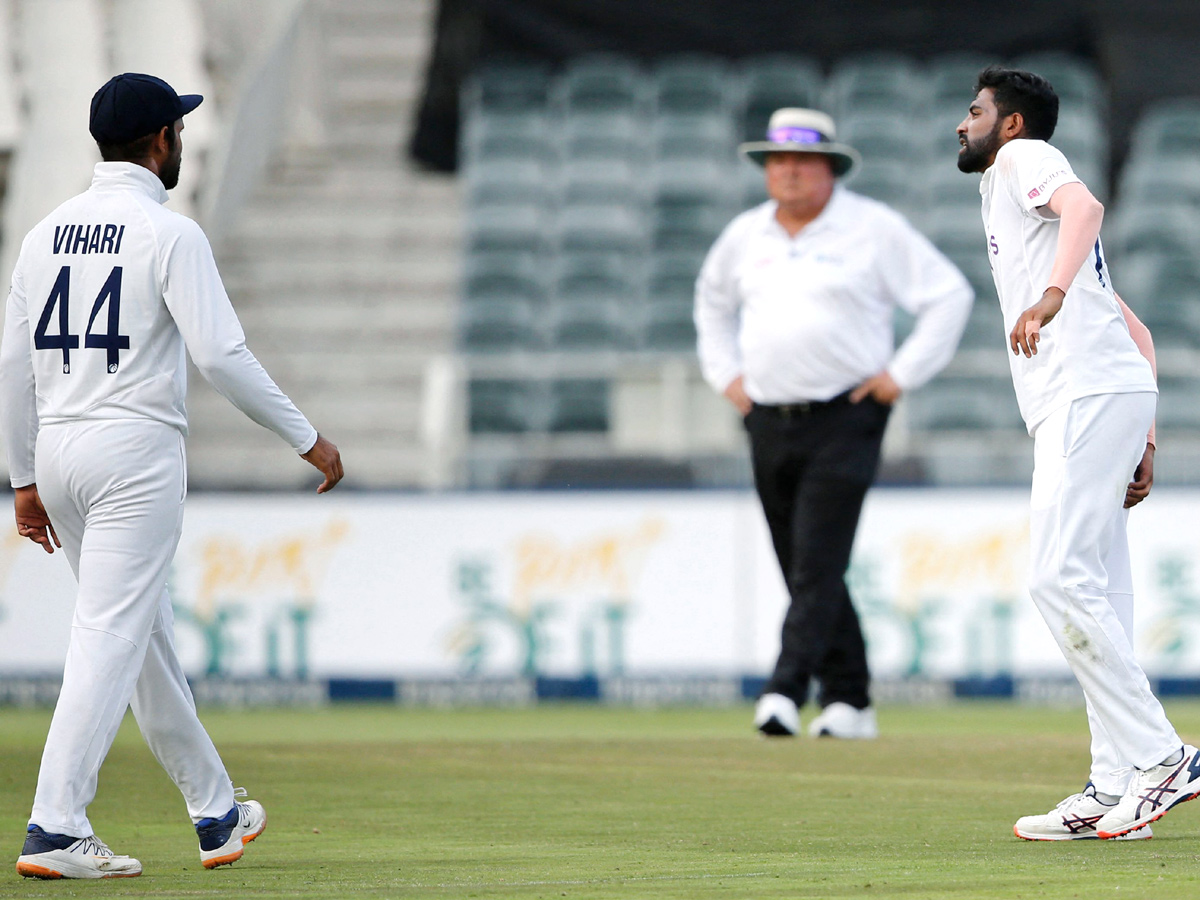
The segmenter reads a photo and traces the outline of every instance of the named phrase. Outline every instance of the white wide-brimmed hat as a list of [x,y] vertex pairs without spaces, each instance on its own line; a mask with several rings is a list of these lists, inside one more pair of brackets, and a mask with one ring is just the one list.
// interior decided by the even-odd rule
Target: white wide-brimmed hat
[[766,141],[743,143],[738,151],[761,166],[769,153],[789,152],[826,154],[831,157],[835,176],[842,177],[847,175],[861,164],[861,156],[853,147],[835,142],[836,131],[833,119],[825,113],[817,110],[798,108],[781,108],[774,112],[769,121]]

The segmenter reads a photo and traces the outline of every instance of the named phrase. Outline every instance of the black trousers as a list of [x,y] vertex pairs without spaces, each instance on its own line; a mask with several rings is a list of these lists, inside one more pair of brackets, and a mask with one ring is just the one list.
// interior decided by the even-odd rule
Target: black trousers
[[813,677],[819,681],[819,705],[840,701],[861,709],[869,705],[869,673],[861,627],[844,580],[865,494],[875,476],[890,408],[869,398],[853,405],[842,395],[828,402],[782,406],[755,406],[746,417],[755,483],[791,600],[783,625],[781,653],[763,693],[781,693],[803,706]]

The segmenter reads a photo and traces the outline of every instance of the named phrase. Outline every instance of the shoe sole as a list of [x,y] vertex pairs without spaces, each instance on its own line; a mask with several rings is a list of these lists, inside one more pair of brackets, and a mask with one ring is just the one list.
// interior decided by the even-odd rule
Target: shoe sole
[[1097,832],[1098,836],[1104,840],[1119,838],[1159,820],[1168,812],[1176,806],[1199,797],[1200,791],[1179,798],[1162,810],[1142,820],[1137,820],[1132,824],[1120,831],[1112,832]]
[[262,825],[256,833],[244,835],[241,839],[241,845],[234,852],[224,856],[202,861],[203,868],[212,869],[220,866],[232,864],[237,861],[243,856],[245,845],[253,841],[265,831],[267,821],[264,812],[264,817]]
[[1080,840],[1095,840],[1099,839],[1096,833],[1082,835],[1042,835],[1034,836],[1022,833],[1014,826],[1013,831],[1014,835],[1023,840],[1033,842],[1050,842]]
[[[1071,835],[1051,836],[1043,835],[1035,836],[1023,834],[1014,826],[1013,832],[1015,836],[1023,840],[1033,842],[1051,842],[1081,840],[1095,840],[1102,839],[1098,833],[1086,835]],[[1125,833],[1128,835],[1148,826],[1148,823]],[[1148,840],[1152,839],[1154,835],[1150,834],[1135,839]]]
[[762,734],[771,737],[793,737],[796,733],[789,729],[779,721],[776,717],[773,716],[757,727]]
[[130,873],[104,873],[94,876],[71,876],[52,869],[26,862],[18,862],[15,867],[18,874],[27,878],[36,878],[46,880],[52,880],[68,878],[74,878],[78,880],[106,878],[126,878],[139,877],[142,872]]

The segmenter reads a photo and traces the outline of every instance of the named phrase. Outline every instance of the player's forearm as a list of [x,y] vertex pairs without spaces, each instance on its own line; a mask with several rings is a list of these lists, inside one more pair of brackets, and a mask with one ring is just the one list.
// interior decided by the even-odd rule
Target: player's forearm
[[38,429],[35,389],[28,339],[22,330],[28,328],[27,320],[10,302],[6,318],[3,343],[0,347],[0,425],[7,453],[11,484],[15,489],[34,483],[34,451]]
[[[1086,260],[1096,249],[1104,213],[1104,208],[1083,185],[1068,185],[1056,192],[1049,205],[1061,217],[1054,264],[1046,287],[1056,287],[1066,293]],[[1068,192],[1066,188],[1079,188]]]
[[243,343],[225,352],[198,354],[193,350],[193,359],[199,371],[212,386],[250,419],[274,432],[301,454],[311,449],[317,439],[317,432],[308,420],[275,383],[254,356]]

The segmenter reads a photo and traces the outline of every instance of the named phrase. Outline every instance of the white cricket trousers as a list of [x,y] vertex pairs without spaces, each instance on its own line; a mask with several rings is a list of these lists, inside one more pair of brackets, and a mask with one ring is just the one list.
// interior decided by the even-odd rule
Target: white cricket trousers
[[1100,394],[1081,398],[1050,414],[1035,430],[1035,462],[1032,486],[1030,592],[1084,692],[1091,735],[1091,781],[1101,793],[1122,795],[1131,774],[1127,767],[1149,768],[1174,753],[1182,744],[1135,658],[1132,647],[1133,591],[1126,530],[1127,513],[1123,508],[1126,490],[1142,457],[1156,408],[1155,393]]
[[86,811],[95,794],[99,770],[129,705],[153,754],[183,794],[192,820],[225,815],[234,805],[232,787],[219,755],[201,724],[173,644],[173,615],[166,587],[167,574],[181,534],[186,481],[184,439],[175,428],[149,420],[88,420],[42,427],[37,438],[35,468],[38,491],[79,584],[62,686],[45,745],[30,822],[49,832],[83,837],[94,833]]

